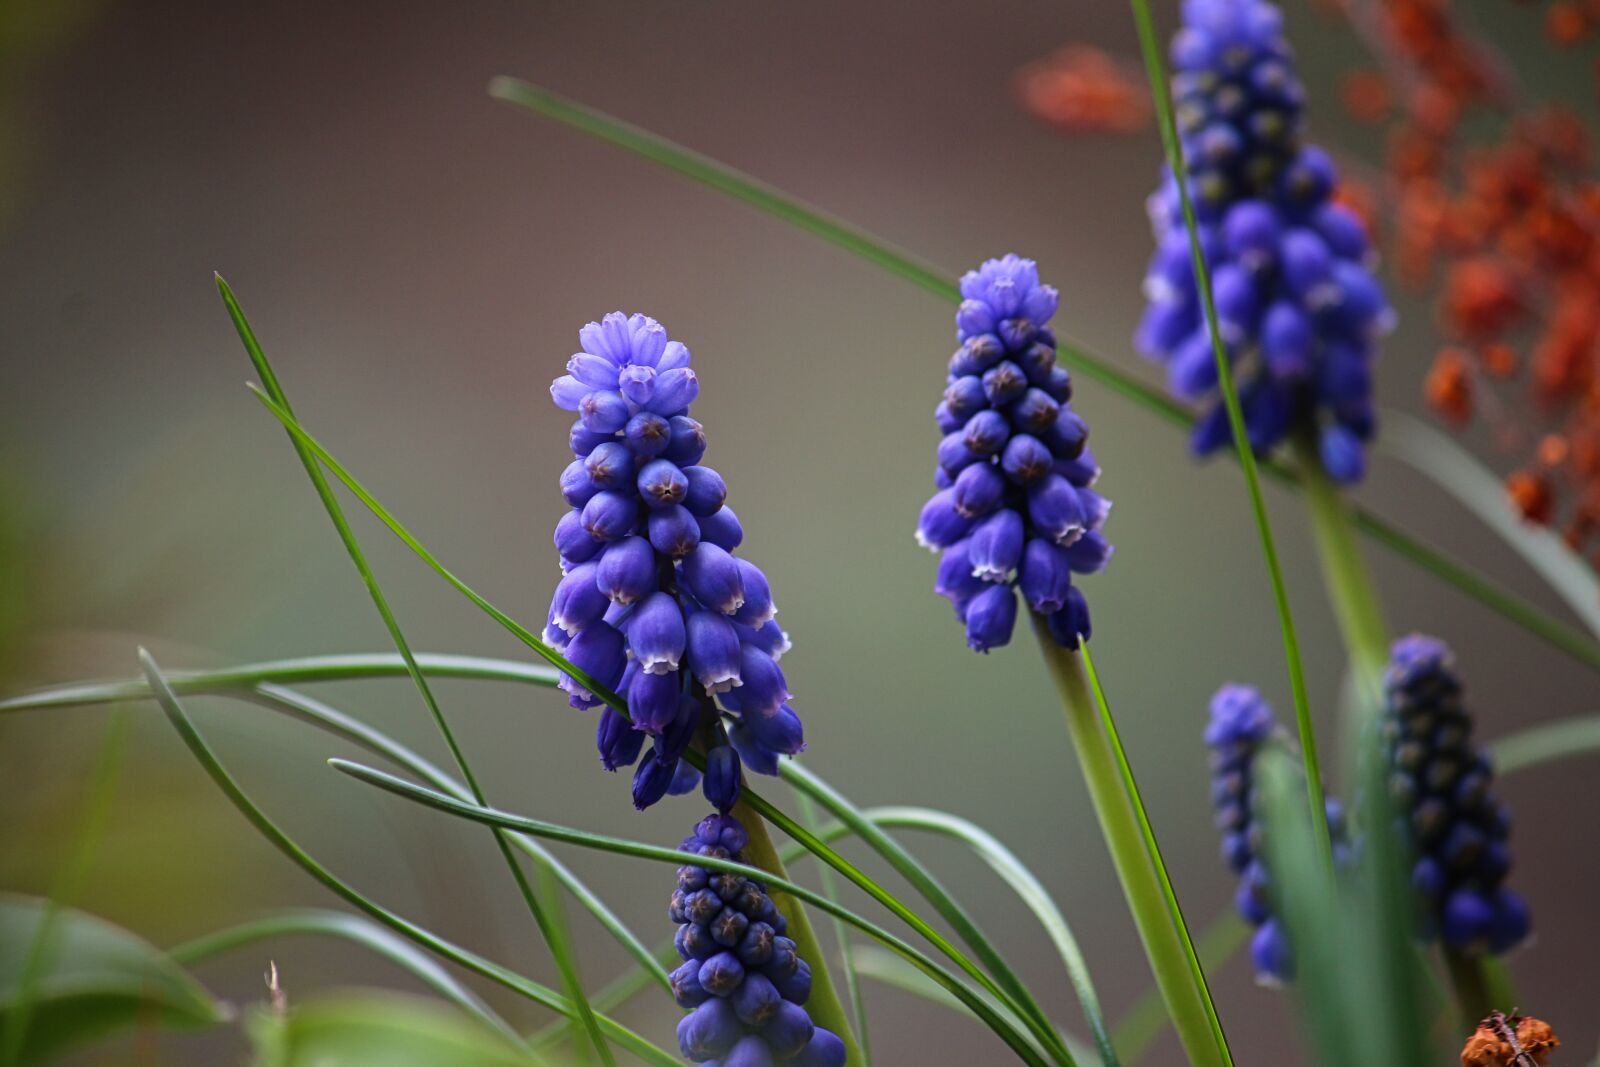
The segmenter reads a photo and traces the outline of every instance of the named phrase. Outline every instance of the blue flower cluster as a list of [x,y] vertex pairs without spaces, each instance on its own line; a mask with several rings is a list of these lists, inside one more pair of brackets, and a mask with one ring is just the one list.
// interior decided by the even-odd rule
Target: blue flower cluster
[[1040,283],[1035,261],[1008,254],[961,278],[962,303],[957,314],[959,347],[949,361],[948,386],[935,414],[943,437],[937,451],[936,492],[924,507],[917,528],[918,542],[942,554],[935,590],[952,602],[972,648],[985,652],[1010,641],[1017,615],[1016,586],[1030,610],[1044,617],[1055,640],[1072,649],[1091,632],[1087,603],[1071,576],[1103,570],[1113,550],[1100,531],[1111,504],[1090,488],[1100,472],[1085,444],[1088,427],[1071,409],[1072,383],[1067,371],[1056,363],[1055,337],[1047,325],[1058,305],[1058,291]]
[[[1263,826],[1254,812],[1254,762],[1261,747],[1281,732],[1272,709],[1253,687],[1225,685],[1213,697],[1204,741],[1211,750],[1212,801],[1218,827],[1222,834],[1222,853],[1226,863],[1241,878],[1234,902],[1240,915],[1255,928],[1250,951],[1258,980],[1268,985],[1288,981],[1293,975],[1293,960],[1285,929],[1273,912],[1262,837]],[[1348,861],[1347,833],[1342,805],[1330,796],[1325,802],[1330,835],[1334,839],[1335,863],[1341,866]]]
[[[633,781],[633,803],[642,810],[668,793],[689,792],[700,775],[681,758],[698,733],[707,738],[706,798],[724,812],[737,801],[743,767],[775,775],[779,756],[801,752],[804,737],[778,660],[790,645],[778,624],[768,581],[756,566],[732,554],[744,537],[720,474],[700,462],[707,447],[703,427],[687,413],[700,388],[687,349],[652,318],[614,312],[580,330],[581,348],[550,388],[557,407],[578,413],[568,438],[575,458],[560,476],[561,491],[572,510],[559,520],[554,535],[564,574],[551,603],[545,635],[589,679],[626,697],[628,717],[605,707],[597,728],[597,746],[606,769],[638,764]],[[564,674],[560,683],[575,708],[593,708],[602,702],[579,681]],[[724,732],[713,698],[739,719]],[[652,748],[640,758],[646,736]]]
[[[732,873],[713,871],[691,863],[680,867],[668,913],[678,925],[675,943],[684,962],[669,976],[676,1001],[690,1012],[678,1024],[679,1049],[689,1060],[721,1067],[770,1067],[781,1062],[800,1067],[843,1067],[847,1053],[840,1037],[814,1024],[804,1007],[811,990],[810,966],[796,955],[795,942],[784,936],[787,924],[761,882]],[[680,847],[689,854],[738,861],[749,836],[741,824],[730,815],[720,814],[705,817]]]
[[[1382,286],[1372,272],[1373,253],[1364,225],[1333,197],[1338,175],[1325,151],[1300,144],[1302,97],[1278,8],[1267,0],[1185,0],[1183,28],[1173,41],[1174,96],[1189,185],[1211,280],[1220,334],[1234,369],[1251,448],[1262,454],[1293,435],[1314,436],[1322,465],[1333,480],[1353,484],[1365,474],[1367,444],[1375,430],[1371,372],[1378,340],[1395,322]],[[1166,366],[1170,392],[1202,408],[1190,445],[1199,456],[1233,443],[1176,184],[1169,175],[1148,204],[1157,246],[1144,280],[1148,306],[1134,338],[1139,351]]]
[[1530,916],[1523,898],[1503,885],[1512,864],[1508,847],[1509,813],[1492,795],[1493,770],[1487,752],[1472,745],[1472,721],[1463,701],[1451,651],[1441,640],[1414,634],[1394,643],[1384,680],[1386,703],[1383,724],[1391,771],[1391,794],[1414,850],[1413,882],[1424,902],[1429,936],[1437,934],[1448,948],[1467,953],[1504,953],[1524,941],[1530,932]]

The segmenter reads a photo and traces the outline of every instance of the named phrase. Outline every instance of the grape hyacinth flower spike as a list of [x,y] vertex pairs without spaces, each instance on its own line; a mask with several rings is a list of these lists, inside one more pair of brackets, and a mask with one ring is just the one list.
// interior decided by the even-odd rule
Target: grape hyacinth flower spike
[[[1269,875],[1263,843],[1263,825],[1255,810],[1255,760],[1264,745],[1283,734],[1272,709],[1255,688],[1225,684],[1213,697],[1204,740],[1211,752],[1212,803],[1222,840],[1223,859],[1241,880],[1234,901],[1239,914],[1256,929],[1250,947],[1258,981],[1271,986],[1289,981],[1293,974],[1293,960],[1285,928],[1274,913]],[[1349,856],[1342,805],[1330,796],[1324,803],[1337,866],[1344,866]]]
[[1413,882],[1423,902],[1427,937],[1437,936],[1448,949],[1465,954],[1504,953],[1524,942],[1530,931],[1530,916],[1524,898],[1504,885],[1512,863],[1508,845],[1510,814],[1492,795],[1493,771],[1488,753],[1472,744],[1472,724],[1450,649],[1439,639],[1413,634],[1394,643],[1385,677],[1384,737],[1389,758],[1391,796],[1414,855]]
[[[1188,185],[1215,302],[1218,330],[1234,372],[1251,448],[1264,454],[1286,439],[1314,439],[1320,465],[1335,482],[1354,483],[1364,475],[1366,446],[1375,430],[1371,372],[1379,338],[1392,328],[1395,318],[1373,269],[1375,257],[1361,220],[1337,200],[1338,174],[1325,151],[1301,143],[1303,96],[1278,8],[1267,0],[1185,0],[1183,27],[1172,41],[1173,96]],[[1134,339],[1137,349],[1166,367],[1170,393],[1200,410],[1190,447],[1199,456],[1233,443],[1177,187],[1169,173],[1148,204],[1157,247],[1144,280],[1148,306]]]
[[1040,281],[1035,261],[1011,255],[986,262],[960,279],[961,303],[957,316],[959,347],[949,361],[946,392],[935,413],[943,437],[937,449],[936,492],[922,511],[916,535],[920,544],[941,554],[935,589],[953,604],[972,648],[984,652],[1009,642],[1017,619],[1017,590],[1030,610],[1043,617],[1054,640],[1070,649],[1091,634],[1088,606],[1071,576],[1099,572],[1113,551],[1101,531],[1111,503],[1091,489],[1100,472],[1086,446],[1087,426],[1071,408],[1072,384],[1068,372],[1056,362],[1055,338],[1048,325],[1058,305],[1058,292]]
[[[837,1035],[814,1024],[804,1006],[811,992],[811,970],[785,935],[786,923],[761,881],[696,865],[692,859],[678,870],[677,886],[671,897],[669,916],[678,926],[675,943],[683,963],[670,974],[672,992],[679,1005],[688,1011],[677,1027],[680,1050],[689,1061],[723,1067],[770,1067],[781,1062],[798,1067],[842,1067],[846,1062],[845,1044]],[[749,840],[743,825],[729,814],[713,814],[702,820],[680,847],[689,855],[742,861],[740,853]]]
[[[701,462],[706,449],[704,429],[688,412],[700,389],[687,348],[650,317],[615,312],[579,331],[582,348],[550,387],[555,405],[578,415],[568,437],[575,458],[560,475],[560,488],[571,509],[556,525],[554,537],[564,575],[552,598],[545,635],[580,671],[626,700],[627,716],[605,706],[596,727],[601,763],[609,770],[636,764],[632,799],[641,810],[666,795],[690,792],[702,778],[682,757],[697,736],[709,739],[704,794],[722,812],[734,807],[745,768],[775,775],[779,756],[799,753],[805,743],[778,660],[790,646],[776,620],[770,587],[761,569],[733,554],[744,537],[740,521],[727,504],[723,477]],[[571,676],[563,675],[559,683],[574,708],[595,708],[603,702]],[[737,721],[725,730],[717,703]]]

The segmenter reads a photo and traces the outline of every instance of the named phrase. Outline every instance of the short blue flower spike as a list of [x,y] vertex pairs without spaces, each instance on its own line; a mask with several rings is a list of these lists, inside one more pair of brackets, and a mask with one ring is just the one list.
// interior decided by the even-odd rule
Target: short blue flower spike
[[1524,942],[1530,931],[1530,916],[1523,898],[1504,884],[1512,864],[1508,844],[1510,815],[1492,794],[1493,771],[1488,752],[1472,744],[1472,720],[1463,703],[1452,651],[1439,639],[1413,634],[1394,643],[1384,681],[1386,700],[1383,727],[1390,763],[1391,798],[1414,851],[1413,882],[1423,900],[1429,938],[1436,936],[1447,946],[1462,953],[1504,953]]
[[740,875],[710,870],[692,862],[695,856],[742,861],[741,850],[749,842],[745,829],[732,815],[714,814],[702,820],[680,847],[691,859],[679,869],[668,917],[678,925],[675,943],[683,962],[669,977],[674,998],[688,1012],[677,1026],[681,1053],[690,1061],[729,1067],[772,1067],[779,1062],[801,1067],[843,1067],[846,1061],[845,1045],[837,1035],[814,1024],[804,1007],[811,990],[811,969],[796,953],[795,943],[784,935],[788,926],[761,882]]
[[[688,414],[699,388],[688,350],[651,317],[614,312],[580,330],[582,349],[550,387],[555,405],[578,415],[568,437],[575,458],[561,474],[560,488],[571,509],[557,524],[554,538],[564,574],[552,600],[545,634],[581,671],[627,700],[628,718],[606,708],[597,727],[597,749],[607,770],[637,764],[632,793],[639,809],[694,788],[700,777],[682,757],[698,732],[711,737],[703,793],[721,812],[737,802],[744,766],[772,775],[780,756],[797,754],[805,744],[778,661],[790,643],[773,618],[776,610],[765,574],[733,553],[744,536],[720,474],[701,463],[706,447],[703,427]],[[601,701],[565,674],[560,683],[575,708],[593,708]],[[731,737],[722,729],[714,700],[741,719]]]
[[[1337,483],[1355,483],[1365,475],[1365,449],[1375,430],[1371,372],[1379,338],[1391,329],[1395,318],[1373,270],[1375,258],[1360,220],[1332,198],[1339,179],[1327,153],[1301,143],[1303,96],[1278,8],[1267,0],[1186,0],[1183,25],[1172,43],[1173,93],[1190,194],[1211,279],[1219,333],[1233,368],[1251,448],[1262,454],[1297,434],[1312,440],[1322,467]],[[1201,410],[1190,444],[1198,456],[1233,444],[1177,188],[1169,174],[1148,204],[1157,247],[1145,276],[1146,311],[1134,338],[1138,350],[1166,367],[1169,392]]]
[[1090,488],[1100,472],[1086,446],[1087,427],[1071,409],[1072,379],[1056,361],[1055,338],[1047,324],[1058,306],[1057,290],[1040,282],[1034,261],[1011,255],[985,263],[961,279],[962,302],[957,314],[959,348],[950,360],[945,394],[935,413],[943,437],[937,449],[936,492],[923,509],[916,532],[918,542],[941,555],[935,590],[953,603],[972,648],[984,652],[1009,642],[1017,619],[1017,589],[1030,610],[1044,617],[1053,638],[1070,649],[1091,635],[1087,605],[1071,577],[1103,570],[1113,550],[1100,532],[1111,503]]

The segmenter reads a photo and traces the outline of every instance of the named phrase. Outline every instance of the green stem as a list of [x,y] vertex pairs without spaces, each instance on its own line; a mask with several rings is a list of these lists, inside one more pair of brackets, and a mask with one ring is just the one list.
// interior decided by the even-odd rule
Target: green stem
[[[838,1035],[846,1046],[846,1063],[855,1067],[865,1062],[845,1008],[833,981],[827,959],[802,902],[783,890],[770,888],[769,893],[788,923],[787,935],[795,942],[797,953],[810,965],[812,973],[812,991],[806,1007],[816,1023]],[[789,880],[788,872],[769,834],[766,821],[742,796],[732,813],[742,823],[749,836],[749,842],[743,853],[744,862],[767,871],[779,878]]]
[[[1388,655],[1388,632],[1381,605],[1357,541],[1353,514],[1345,498],[1324,471],[1310,442],[1301,438],[1296,447],[1300,483],[1303,487],[1325,582],[1349,655],[1360,673],[1360,680],[1368,696],[1375,696]],[[1376,708],[1375,699],[1366,706]]]
[[1079,656],[1057,644],[1037,619],[1034,628],[1047,665],[1061,697],[1069,731],[1098,820],[1154,976],[1189,1061],[1196,1067],[1232,1067],[1217,1043],[1203,993],[1196,985],[1182,939],[1172,918],[1139,821],[1084,676]]
[[[1444,956],[1455,998],[1460,1009],[1462,1026],[1468,1031],[1498,1007],[1486,969],[1481,965],[1483,957],[1465,955],[1451,949],[1445,949]],[[1514,1006],[1506,1004],[1501,1010],[1511,1011]]]

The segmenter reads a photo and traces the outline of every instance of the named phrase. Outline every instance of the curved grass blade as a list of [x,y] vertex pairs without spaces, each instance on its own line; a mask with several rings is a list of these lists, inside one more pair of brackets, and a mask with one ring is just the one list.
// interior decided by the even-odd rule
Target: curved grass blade
[[[1088,641],[1083,641],[1078,651],[1099,715],[1105,743],[1112,755],[1129,806],[1134,816],[1146,858],[1159,886],[1160,905],[1164,910],[1181,947],[1182,961],[1199,1002],[1219,1061],[1232,1067],[1233,1057],[1190,933],[1107,701],[1088,650]],[[1125,877],[1124,881],[1131,903],[1137,886]],[[1191,1057],[1195,1054],[1193,1038],[1183,1041]],[[1174,1011],[1174,1021],[1183,1037],[1182,1021]],[[1152,967],[1159,967],[1154,951],[1149,953]],[[1048,639],[1041,629],[1041,642]],[[1155,910],[1153,902],[1145,907]],[[1153,920],[1141,921],[1141,927]],[[1169,1012],[1174,1004],[1169,999]]]
[[[456,799],[377,770],[341,759],[330,759],[328,765],[360,781],[444,813],[590,849],[678,866],[685,856],[678,850],[602,835],[482,807]],[[967,988],[963,982],[921,951],[871,921],[820,894],[758,867],[704,855],[696,860],[701,866],[756,878],[846,922],[897,953],[963,1001],[1026,1062],[1036,1067],[1046,1067],[1048,1061],[1003,1015]]]
[[1492,742],[1490,746],[1497,774],[1503,776],[1566,759],[1600,752],[1600,715],[1584,715],[1562,719],[1525,729]]
[[[148,651],[139,650],[149,686],[174,729],[216,785],[249,822],[270,843],[329,890],[366,915],[430,951],[575,1021],[578,1009],[566,997],[448,941],[384,908],[338,878],[301,848],[252,801],[222,765],[185,712]],[[596,1017],[605,1036],[657,1067],[680,1067],[677,1057],[606,1016]],[[540,1064],[547,1062],[530,1051],[530,1060]]]
[[[855,950],[844,922],[836,917],[833,921],[835,938],[838,948],[846,993],[851,1005],[862,1061],[862,1067],[870,1067],[871,1055],[865,1004],[855,964]],[[814,803],[806,794],[797,791],[796,798],[802,822],[814,832],[819,828],[819,822]],[[837,904],[839,897],[834,871],[824,863],[818,862],[818,875],[824,895]],[[779,863],[786,862],[780,854]]]
[[[1113,1043],[1129,1067],[1142,1058],[1157,1039],[1170,1025],[1158,988],[1152,985],[1125,1011],[1113,1027]],[[1196,938],[1196,951],[1202,966],[1208,973],[1220,968],[1248,944],[1251,929],[1230,907],[1212,921]]]
[[[462,778],[478,804],[487,805],[486,796],[412,652],[410,645],[366,556],[315,456],[292,434],[287,435],[391,639],[405,664],[407,673],[449,751]],[[583,1029],[604,1067],[616,1067],[616,1060],[602,1036],[590,1006],[564,924],[544,908],[502,831],[493,831],[497,847],[555,963],[566,992],[578,1009]],[[269,396],[292,416],[293,408],[233,292],[219,273],[214,278],[234,325]]]
[[[972,1017],[965,1005],[899,957],[878,947],[862,946],[859,955],[860,973],[887,986],[920,998],[939,1006]],[[1062,1039],[1076,1059],[1087,1062],[1095,1058],[1096,1050],[1069,1034],[1063,1032]]]
[[[500,77],[490,84],[491,95],[636,154],[807,231],[888,271],[953,304],[959,301],[958,291],[948,280],[957,274],[915,258],[855,225],[839,219],[738,169],[550,90],[514,78]],[[1600,644],[1359,505],[1352,506],[1355,523],[1364,534],[1485,606],[1591,667],[1600,668]],[[1073,368],[1180,429],[1188,428],[1193,413],[1160,391],[1068,339],[1060,337],[1058,352]],[[1260,463],[1261,472],[1291,489],[1302,489],[1297,474],[1283,462],[1267,458]]]
[[1067,1052],[1057,1029],[1023,983],[971,917],[928,869],[915,859],[905,848],[872,822],[846,798],[797,761],[783,761],[779,775],[792,786],[817,801],[885,860],[924,897],[977,955],[1018,1008],[1031,1018],[1036,1038],[1043,1033],[1051,1034],[1058,1053]]
[[1595,635],[1600,636],[1600,583],[1591,567],[1550,530],[1521,521],[1507,502],[1502,481],[1468,452],[1438,430],[1403,412],[1385,410],[1382,414],[1385,429],[1379,447],[1426,476],[1484,523],[1524,559]]
[[[615,693],[572,665],[560,653],[484,598],[439,562],[384,506],[288,413],[258,389],[251,387],[263,405],[311,451],[366,507],[430,568],[512,634],[624,717],[628,717],[626,703]],[[807,848],[905,922],[983,986],[1006,1002],[1009,997],[980,969],[942,935],[890,893],[754,790],[747,787],[742,796],[751,809]],[[1018,1008],[1018,1016],[1047,1048],[1059,1044],[1052,1028]],[[703,757],[691,749],[684,758],[703,770]]]
[[519,1046],[522,1036],[484,1001],[458,981],[434,959],[411,943],[372,921],[346,913],[322,909],[289,909],[199,937],[169,950],[169,957],[186,966],[263,941],[296,936],[333,937],[357,944],[385,957],[435,992]]
[[1086,963],[1069,925],[1043,884],[1004,844],[977,824],[955,815],[925,807],[901,806],[870,809],[862,813],[872,826],[917,829],[953,838],[969,846],[1019,898],[1040,922],[1065,967],[1088,1024],[1103,1065],[1115,1067],[1119,1061]]
[[[1167,162],[1178,191],[1189,240],[1192,263],[1218,373],[1219,389],[1225,403],[1237,456],[1243,471],[1263,557],[1276,605],[1304,763],[1310,811],[1323,812],[1325,804],[1318,751],[1298,638],[1257,468],[1226,347],[1220,331],[1209,272],[1188,187],[1182,146],[1177,134],[1165,70],[1147,0],[1130,0],[1150,85]],[[1312,819],[1313,831],[1331,879],[1333,868],[1331,837],[1322,819]]]

